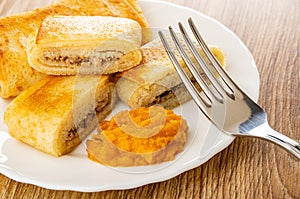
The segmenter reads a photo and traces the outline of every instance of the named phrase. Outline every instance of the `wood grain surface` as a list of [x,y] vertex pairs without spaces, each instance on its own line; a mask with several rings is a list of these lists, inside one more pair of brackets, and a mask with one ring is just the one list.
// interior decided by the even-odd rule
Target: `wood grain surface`
[[[129,190],[109,191],[90,193],[85,193],[70,191],[54,191],[27,184],[19,183],[0,174],[0,198],[40,198],[85,198],[89,199],[104,198],[197,198],[300,198],[300,161],[296,160],[279,147],[265,141],[249,138],[236,138],[231,145],[204,164],[167,181],[147,185]],[[300,100],[299,89],[300,83],[299,78],[300,58],[299,54],[300,48],[300,0],[294,0],[197,0],[167,0],[167,1],[193,8],[220,21],[238,35],[252,53],[256,62],[259,72],[261,81],[259,103],[268,113],[270,125],[275,129],[300,142]]]

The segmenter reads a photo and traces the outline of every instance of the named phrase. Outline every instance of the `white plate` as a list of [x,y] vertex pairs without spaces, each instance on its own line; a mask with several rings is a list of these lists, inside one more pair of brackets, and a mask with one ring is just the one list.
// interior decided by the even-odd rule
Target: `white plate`
[[[197,109],[194,103],[190,102],[174,110],[183,115],[188,121],[190,128],[185,150],[174,161],[162,164],[149,166],[118,169],[106,167],[91,161],[87,158],[84,145],[80,145],[76,150],[69,154],[59,158],[49,156],[34,149],[10,137],[3,122],[3,114],[9,101],[1,100],[0,103],[1,120],[0,127],[0,172],[8,177],[21,182],[29,183],[46,188],[60,190],[72,190],[88,192],[97,191],[119,189],[127,189],[165,180],[173,177],[183,172],[201,165],[230,144],[234,138],[220,132],[211,125]],[[219,22],[196,11],[188,8],[160,1],[144,0],[140,4],[151,26],[151,27],[166,28],[171,25],[176,28],[177,21],[181,21],[185,24],[188,17],[192,17],[196,21],[208,43],[216,45],[220,47],[226,52],[227,60],[227,70],[238,83],[255,101],[258,99],[259,85],[259,78],[257,69],[251,54],[238,37],[227,28]],[[120,103],[115,109],[114,113],[126,107]]]

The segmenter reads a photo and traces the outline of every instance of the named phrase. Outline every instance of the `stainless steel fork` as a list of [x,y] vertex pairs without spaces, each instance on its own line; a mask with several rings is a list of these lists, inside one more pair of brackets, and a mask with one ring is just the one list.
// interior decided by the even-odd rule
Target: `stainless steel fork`
[[[222,67],[207,46],[191,18],[189,18],[188,23],[196,40],[203,51],[206,58],[200,55],[198,48],[195,43],[181,23],[178,23],[181,34],[186,44],[180,44],[182,43],[178,35],[170,25],[169,32],[174,43],[177,49],[187,66],[188,72],[180,65],[178,59],[172,51],[170,43],[161,30],[158,33],[165,49],[184,84],[195,102],[200,109],[209,120],[223,132],[236,136],[247,136],[261,138],[277,144],[282,147],[295,156],[300,160],[300,145],[295,141],[272,129],[267,122],[267,116],[263,109],[259,106],[243,92]],[[192,74],[196,82],[203,92],[200,92],[195,85],[190,79],[188,74]],[[189,54],[183,45],[187,45],[189,50]],[[192,61],[190,54],[192,54],[194,60]],[[202,77],[204,72],[206,77]]]

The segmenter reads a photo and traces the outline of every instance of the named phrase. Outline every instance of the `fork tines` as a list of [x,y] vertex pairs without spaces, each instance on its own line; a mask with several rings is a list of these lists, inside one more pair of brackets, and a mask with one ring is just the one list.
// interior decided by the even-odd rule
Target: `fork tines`
[[[272,129],[268,124],[266,114],[262,108],[249,98],[249,96],[239,88],[237,84],[231,79],[206,45],[191,18],[189,18],[188,23],[196,40],[196,42],[191,39],[181,23],[179,23],[179,28],[184,41],[181,41],[171,26],[169,29],[172,41],[168,41],[160,30],[159,35],[162,42],[174,66],[187,89],[200,109],[204,114],[215,126],[219,128],[222,132],[237,136],[245,136],[262,138],[277,144],[288,151],[300,160],[300,147],[299,143]],[[178,55],[177,51],[173,52],[170,46],[170,42],[174,43],[182,59],[176,55]],[[187,71],[181,66],[182,60],[186,63]],[[200,46],[204,56],[198,52],[197,46]],[[191,79],[196,80],[196,85],[192,83]],[[201,69],[206,77],[203,77],[200,71]],[[201,87],[203,93],[196,88]]]
[[[187,32],[181,23],[178,23],[181,34],[184,40],[193,56],[196,61],[192,61],[189,54],[186,51],[180,41],[181,41],[171,26],[169,27],[169,31],[172,39],[177,49],[185,63],[189,71],[193,76],[197,83],[201,88],[204,94],[205,95],[201,95],[199,91],[194,84],[190,79],[186,71],[183,69],[178,60],[172,51],[169,42],[161,31],[158,32],[161,40],[176,70],[193,99],[196,103],[201,109],[210,108],[213,102],[224,103],[225,94],[232,99],[234,99],[234,93],[231,85],[230,87],[231,80],[230,78],[223,69],[221,65],[210,50],[204,41],[191,18],[189,18],[188,21],[189,26],[197,42],[197,46],[196,48],[195,41],[191,39]],[[208,62],[201,56],[197,48],[199,46],[204,53],[207,58]],[[206,78],[203,77],[200,72],[199,67],[205,74]],[[217,73],[220,78],[215,77]]]

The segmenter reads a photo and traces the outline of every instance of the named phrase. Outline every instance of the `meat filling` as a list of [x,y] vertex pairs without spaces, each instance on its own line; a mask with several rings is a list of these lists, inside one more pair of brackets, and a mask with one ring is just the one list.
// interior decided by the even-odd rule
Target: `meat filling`
[[105,107],[109,105],[110,99],[108,100],[99,101],[97,104],[99,104],[98,105],[93,112],[87,114],[87,116],[77,125],[73,124],[73,127],[68,130],[67,132],[67,136],[65,140],[67,143],[78,137],[80,136],[78,135],[84,135],[87,133],[85,132],[88,125],[91,125],[96,118],[97,114],[101,112],[105,109]]
[[[177,85],[155,97],[155,99],[148,105],[151,106],[157,104],[159,104],[168,100],[176,98],[179,104],[179,100],[177,99],[176,92],[180,89],[184,88],[185,87],[183,83],[181,83]],[[193,78],[191,78],[192,83],[194,83],[194,84],[198,89],[197,83],[196,85],[196,80]]]
[[174,98],[176,98],[175,91],[184,85],[182,84],[180,84],[175,86],[169,90],[167,90],[159,95],[157,97],[156,95],[155,101],[154,99],[150,105],[151,107],[151,105],[160,104],[160,103],[168,100]]
[[68,142],[74,139],[84,132],[87,126],[87,125],[91,123],[94,118],[95,120],[95,113],[89,113],[86,118],[81,121],[77,127],[75,127],[75,124],[68,132],[68,134],[66,140]]
[[82,65],[91,67],[94,66],[103,65],[110,62],[120,59],[120,57],[124,55],[124,53],[120,51],[110,50],[106,50],[108,51],[98,51],[90,53],[90,55],[79,55],[77,54],[63,55],[59,52],[45,52],[43,57],[40,61],[48,65],[57,66],[68,66],[72,65],[77,67]]

